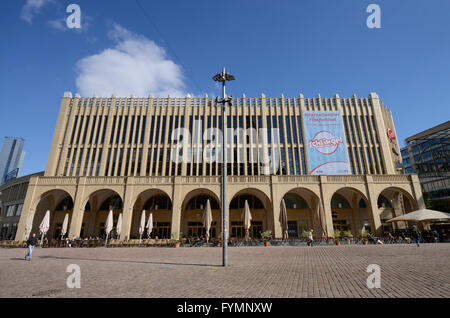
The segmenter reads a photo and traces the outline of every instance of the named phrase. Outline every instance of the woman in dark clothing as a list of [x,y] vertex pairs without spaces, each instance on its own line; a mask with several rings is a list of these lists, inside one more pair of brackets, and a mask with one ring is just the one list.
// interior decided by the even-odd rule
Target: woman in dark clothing
[[36,235],[34,232],[31,237],[27,240],[28,250],[29,250],[27,255],[25,256],[25,260],[27,260],[27,258],[30,262],[32,258],[32,252],[34,248],[37,243],[37,240]]

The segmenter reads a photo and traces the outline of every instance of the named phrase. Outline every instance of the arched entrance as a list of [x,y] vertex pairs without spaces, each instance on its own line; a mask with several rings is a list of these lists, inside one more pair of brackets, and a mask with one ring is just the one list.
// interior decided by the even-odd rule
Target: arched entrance
[[197,237],[205,237],[206,230],[202,222],[203,213],[206,207],[207,200],[211,201],[210,202],[212,218],[212,222],[210,230],[210,239],[218,238],[222,231],[221,216],[220,201],[214,193],[209,190],[203,189],[198,189],[191,192],[186,196],[182,206],[181,221],[181,225],[180,229],[183,236],[196,238]]
[[80,237],[90,237],[104,239],[106,238],[105,226],[106,220],[110,210],[113,210],[113,229],[109,235],[110,238],[116,238],[117,234],[117,230],[116,227],[119,215],[123,210],[123,204],[122,199],[118,193],[112,190],[104,189],[95,192],[89,196],[89,198],[85,205],[85,209],[80,233]]
[[68,214],[68,224],[67,231],[63,237],[67,237],[69,232],[70,223],[72,216],[73,208],[74,204],[72,198],[69,196],[67,196],[57,205],[54,211],[53,216],[51,220],[49,232],[52,235],[47,235],[48,238],[58,239],[62,237],[62,228],[65,216]]
[[288,238],[300,238],[306,236],[310,229],[314,229],[314,235],[321,236],[322,230],[320,224],[319,216],[316,216],[316,209],[318,200],[317,196],[309,190],[301,188],[297,188],[291,190],[285,194],[283,198],[286,206],[288,219]]
[[142,211],[145,210],[146,225],[150,214],[152,214],[153,222],[153,228],[149,238],[146,228],[141,238],[147,238],[170,239],[171,235],[172,209],[172,203],[168,195],[163,191],[155,189],[151,189],[143,192],[139,195],[134,205],[133,210],[132,220],[130,234],[130,239],[137,239],[140,237],[139,230]]
[[398,230],[407,229],[413,225],[406,222],[387,223],[388,220],[395,217],[411,212],[417,209],[417,205],[414,199],[409,193],[402,189],[394,187],[390,187],[383,190],[379,195],[377,201],[377,206],[384,233],[391,233]]
[[230,202],[229,209],[229,234],[230,238],[235,238],[240,239],[245,237],[244,222],[244,211],[245,201],[249,202],[248,203],[252,219],[251,221],[250,238],[261,238],[261,233],[268,230],[273,231],[273,225],[269,221],[268,207],[270,206],[270,200],[261,191],[254,189],[246,189],[237,193]]
[[43,194],[40,198],[35,210],[34,216],[33,217],[31,233],[36,233],[37,236],[40,236],[39,227],[48,209],[50,212],[50,227],[46,235],[47,239],[61,238],[61,230],[64,218],[67,213],[69,214],[69,220],[67,233],[68,233],[72,216],[73,206],[73,200],[70,194],[63,190],[52,190]]
[[332,218],[333,222],[333,228],[335,232],[335,236],[353,236],[357,237],[362,235],[363,232],[369,232],[373,233],[376,229],[371,215],[367,198],[358,190],[351,188],[343,188],[336,191],[333,195],[331,201]]

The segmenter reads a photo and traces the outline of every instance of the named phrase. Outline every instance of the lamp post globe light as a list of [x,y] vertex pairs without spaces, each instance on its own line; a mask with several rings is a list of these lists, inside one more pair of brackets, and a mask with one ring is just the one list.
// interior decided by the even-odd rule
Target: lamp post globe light
[[223,265],[224,267],[228,266],[228,217],[227,194],[227,163],[226,159],[227,153],[227,138],[226,129],[227,125],[226,118],[226,105],[232,105],[232,96],[227,97],[225,87],[227,81],[235,80],[234,76],[226,72],[225,67],[223,67],[222,72],[214,76],[213,80],[218,82],[222,82],[222,99],[216,98],[216,104],[222,104],[222,132],[223,136],[222,141],[222,229],[223,251]]

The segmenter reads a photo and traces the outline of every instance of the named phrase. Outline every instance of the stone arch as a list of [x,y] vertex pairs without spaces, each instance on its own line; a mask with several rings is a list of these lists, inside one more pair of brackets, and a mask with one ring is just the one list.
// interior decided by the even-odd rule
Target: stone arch
[[[360,236],[364,230],[372,232],[377,230],[374,221],[370,207],[370,202],[364,192],[356,187],[352,187],[344,186],[336,189],[332,194],[328,203],[331,208],[333,224],[333,228],[335,232],[338,231],[340,236],[348,236],[346,235]],[[345,202],[341,202],[343,198]],[[344,203],[347,201],[348,205]]]
[[[170,195],[164,190],[156,188],[152,188],[141,191],[135,198],[133,205],[130,233],[130,239],[136,239],[140,237],[139,230],[142,211],[145,210],[146,225],[150,214],[152,214],[153,224],[153,229],[150,235],[151,238],[168,239],[170,238],[171,230],[171,224],[173,212],[173,207]],[[149,238],[146,228],[141,238]]]
[[377,205],[377,210],[379,214],[382,225],[383,231],[386,233],[408,228],[411,225],[406,222],[387,223],[387,220],[413,211],[418,209],[418,205],[412,194],[405,189],[400,187],[388,186],[380,191],[377,196],[377,202],[380,201],[380,198],[388,201],[389,206],[383,206],[381,207]]
[[[69,213],[69,227],[72,216],[73,206],[73,198],[71,194],[63,189],[52,189],[54,190],[49,190],[41,194],[38,198],[39,199],[34,209],[31,233],[35,233],[39,236],[39,227],[44,217],[47,210],[51,211],[50,212],[50,227],[47,233],[47,238],[54,238],[57,229],[62,223],[66,213]],[[55,211],[61,201],[66,200],[64,199],[69,198],[72,203],[71,209],[67,209],[64,211]]]
[[86,196],[82,202],[81,207],[85,207],[89,201],[91,208],[91,209],[95,211],[98,210],[98,209],[105,198],[112,194],[119,196],[122,201],[122,205],[124,203],[124,199],[121,194],[117,191],[111,188],[105,188],[101,189],[97,189],[93,191]]
[[237,196],[244,194],[249,194],[253,195],[259,199],[263,204],[265,208],[265,209],[269,209],[271,206],[271,201],[269,197],[264,191],[254,188],[248,187],[250,188],[245,188],[238,191],[232,196],[229,196],[228,202],[228,206],[229,206],[232,200]]
[[269,230],[274,233],[272,202],[268,196],[261,190],[253,188],[245,188],[238,191],[230,198],[228,203],[229,211],[229,236],[239,238],[244,237],[243,222],[242,215],[243,209],[241,199],[239,199],[237,208],[233,207],[232,204],[235,199],[240,197],[249,198],[254,197],[262,203],[262,208],[253,200],[254,207],[250,202],[249,204],[252,217],[252,226],[250,230],[250,236],[254,238],[259,238],[262,232]]
[[204,188],[200,188],[191,191],[186,194],[181,205],[181,211],[180,230],[183,235],[188,237],[195,236],[205,236],[205,229],[201,221],[207,198],[210,200],[212,216],[212,223],[210,233],[210,238],[217,238],[222,231],[222,216],[221,201],[217,194],[210,190]]
[[392,194],[397,195],[401,194],[405,196],[410,202],[412,211],[418,209],[418,204],[413,195],[411,192],[401,187],[392,186],[388,186],[379,191],[377,195],[377,200],[380,195],[384,195],[388,200],[391,200],[395,197],[388,194],[389,192]]
[[[116,226],[119,215],[123,210],[123,199],[120,193],[115,190],[107,188],[103,189],[98,189],[88,194],[82,202],[83,211],[82,221],[80,233],[80,237],[105,237],[104,230],[104,226],[109,212],[109,208],[112,207],[113,213],[113,230],[110,235],[112,239],[116,232]],[[106,210],[101,208],[107,201],[113,198],[117,198],[121,200],[108,201]],[[90,210],[85,210],[89,203]],[[116,203],[120,201],[120,204]]]
[[215,199],[219,205],[221,211],[221,201],[217,194],[210,190],[205,188],[199,188],[189,192],[185,195],[181,206],[183,211],[186,207],[186,206],[191,199],[197,196],[202,195],[206,195],[211,197]]
[[[298,238],[302,237],[304,231],[306,234],[310,229],[314,229],[315,236],[322,236],[322,229],[324,230],[326,226],[325,218],[322,219],[323,224],[320,224],[320,220],[315,211],[317,204],[320,200],[319,196],[313,191],[307,188],[301,187],[294,187],[285,192],[280,201],[279,205],[281,204],[281,200],[285,199],[288,217],[288,236],[291,238]],[[301,198],[304,202],[304,204],[299,203],[289,203],[289,199],[291,195]],[[279,220],[275,220],[276,223]]]

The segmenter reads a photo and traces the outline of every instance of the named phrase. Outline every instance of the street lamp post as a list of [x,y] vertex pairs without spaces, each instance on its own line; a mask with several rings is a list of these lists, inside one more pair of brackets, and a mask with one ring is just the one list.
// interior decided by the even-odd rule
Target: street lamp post
[[222,225],[223,247],[223,265],[224,267],[228,266],[228,217],[227,194],[227,144],[226,131],[227,127],[226,114],[226,105],[232,105],[232,96],[227,97],[226,94],[225,85],[226,81],[230,81],[235,79],[233,75],[226,73],[224,66],[220,74],[216,74],[213,78],[214,81],[222,82],[222,99],[216,98],[216,104],[222,104],[222,132],[223,136],[222,141],[223,141],[222,146]]

